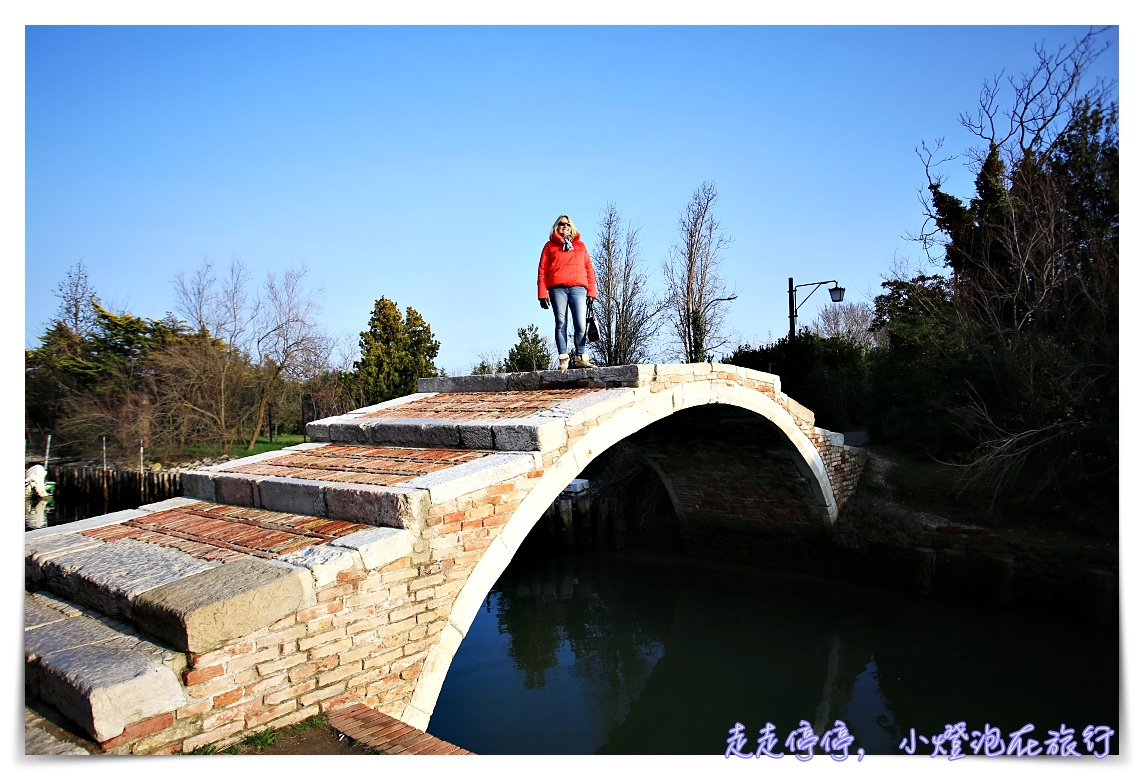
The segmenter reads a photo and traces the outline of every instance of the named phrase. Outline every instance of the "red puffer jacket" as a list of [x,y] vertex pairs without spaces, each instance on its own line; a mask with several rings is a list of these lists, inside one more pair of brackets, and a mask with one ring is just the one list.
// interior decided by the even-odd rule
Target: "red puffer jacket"
[[582,286],[587,288],[587,297],[597,298],[596,282],[593,265],[586,247],[579,235],[573,240],[573,251],[563,251],[564,239],[554,232],[544,246],[540,256],[538,272],[538,299],[549,298],[548,288],[554,286]]

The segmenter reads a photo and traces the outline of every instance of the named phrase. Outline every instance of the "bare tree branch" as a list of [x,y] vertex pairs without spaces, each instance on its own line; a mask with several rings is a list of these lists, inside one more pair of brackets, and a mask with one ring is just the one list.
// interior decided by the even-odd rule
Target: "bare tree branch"
[[589,344],[593,355],[602,365],[622,365],[646,362],[652,359],[652,343],[661,326],[664,301],[655,298],[649,290],[639,254],[639,229],[622,225],[618,209],[614,203],[608,203],[601,216],[598,244],[593,255],[597,281],[597,322],[601,336],[600,341]]
[[727,303],[737,298],[737,294],[728,291],[719,273],[722,249],[731,241],[720,232],[720,226],[712,210],[718,194],[714,183],[704,182],[694,193],[679,220],[680,242],[672,247],[669,258],[662,263],[668,290],[667,309],[670,313],[671,322],[678,338],[678,354],[684,362],[705,362],[715,351],[728,344],[730,338],[723,331]]

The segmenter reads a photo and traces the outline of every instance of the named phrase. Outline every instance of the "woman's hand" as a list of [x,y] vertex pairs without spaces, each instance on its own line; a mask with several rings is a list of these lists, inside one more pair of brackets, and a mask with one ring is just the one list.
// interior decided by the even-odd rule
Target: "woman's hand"
[[545,298],[543,299],[539,299],[539,301],[541,308],[546,310],[549,309],[550,305],[549,299]]

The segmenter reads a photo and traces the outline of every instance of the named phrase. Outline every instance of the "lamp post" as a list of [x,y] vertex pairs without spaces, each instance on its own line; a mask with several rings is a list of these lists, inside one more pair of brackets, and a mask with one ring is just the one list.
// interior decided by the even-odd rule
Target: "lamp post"
[[[843,300],[845,289],[838,286],[837,280],[827,280],[818,282],[795,285],[793,278],[788,278],[788,300],[790,327],[789,334],[790,341],[794,340],[796,329],[797,312],[801,305],[806,302],[817,289],[824,284],[832,283],[834,286],[828,289],[832,302],[837,303]],[[796,290],[801,287],[811,286],[815,287],[803,299],[801,303],[797,302]]]

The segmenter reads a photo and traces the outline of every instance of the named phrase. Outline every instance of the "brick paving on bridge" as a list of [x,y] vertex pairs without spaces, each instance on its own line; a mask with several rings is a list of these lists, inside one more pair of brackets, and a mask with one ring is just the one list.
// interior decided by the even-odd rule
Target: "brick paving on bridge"
[[201,559],[229,562],[251,555],[263,558],[272,558],[324,543],[345,535],[373,527],[344,521],[258,509],[200,502],[175,509],[154,513],[118,524],[85,531],[83,535],[110,543],[126,539],[172,548]]
[[382,753],[389,755],[474,755],[471,752],[426,733],[390,716],[358,703],[329,714],[329,725],[339,732]]
[[390,486],[486,456],[491,451],[393,446],[331,444],[309,450],[286,453],[279,457],[242,465],[223,467],[226,472],[295,479]]
[[449,419],[497,419],[524,418],[552,408],[568,400],[595,392],[600,388],[481,392],[444,392],[428,397],[362,415],[362,418]]

